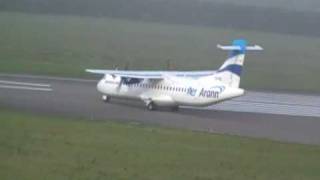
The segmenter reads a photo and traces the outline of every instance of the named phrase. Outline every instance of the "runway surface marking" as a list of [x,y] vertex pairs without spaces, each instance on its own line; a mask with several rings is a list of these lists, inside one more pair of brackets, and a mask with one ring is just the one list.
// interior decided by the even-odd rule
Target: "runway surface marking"
[[32,83],[20,82],[12,81],[8,81],[0,80],[0,84],[11,84],[16,85],[31,86],[45,87],[49,87],[51,86],[50,84],[46,84]]
[[53,91],[50,84],[48,84],[33,83],[25,82],[11,81],[5,80],[0,80],[0,88],[7,89],[13,89],[24,90],[41,91]]
[[47,88],[39,88],[24,86],[16,86],[4,85],[0,85],[0,88],[11,89],[15,89],[26,90],[41,91],[53,91],[53,89]]
[[271,114],[288,115],[295,116],[299,116],[320,117],[320,96],[311,95],[293,94],[273,93],[259,92],[249,91],[245,96],[237,98],[236,99],[219,104],[211,106],[205,109],[217,110],[221,110],[239,112],[249,112]]

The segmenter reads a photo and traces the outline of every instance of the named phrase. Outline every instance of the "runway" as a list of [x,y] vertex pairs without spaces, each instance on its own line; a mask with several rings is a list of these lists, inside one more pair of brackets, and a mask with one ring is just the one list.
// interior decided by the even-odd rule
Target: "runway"
[[227,101],[223,103],[208,107],[207,109],[242,112],[264,113],[271,114],[287,115],[296,116],[301,116],[320,117],[320,96],[296,94],[291,94],[264,92],[257,92],[249,91],[246,95],[230,101]]
[[112,120],[146,124],[157,125],[168,127],[183,128],[193,130],[260,138],[264,138],[286,142],[294,142],[308,144],[320,144],[320,96],[312,95],[292,94],[264,92],[257,92],[249,91],[245,96],[206,108],[181,108],[178,112],[160,111],[151,112],[147,110],[142,102],[125,100],[113,99],[110,104],[103,103],[100,99],[100,95],[96,90],[96,84],[97,80],[91,80],[37,76],[17,75],[0,74],[0,107],[13,108],[23,111],[60,116],[65,116],[85,118],[92,120]]

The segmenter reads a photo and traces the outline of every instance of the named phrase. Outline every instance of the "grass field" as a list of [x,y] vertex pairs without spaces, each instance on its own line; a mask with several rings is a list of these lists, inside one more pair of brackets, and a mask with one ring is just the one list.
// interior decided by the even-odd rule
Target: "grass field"
[[272,179],[287,180],[313,179],[318,180],[320,176],[320,146],[315,146],[281,143],[265,140],[259,140],[229,136],[202,133],[183,130],[166,129],[129,124],[116,123],[111,121],[92,121],[39,116],[6,110],[0,110],[0,179],[48,179],[120,179],[141,180],[146,179],[165,180],[187,180],[230,179],[245,180],[249,179],[268,180]]
[[171,60],[176,70],[186,70],[215,69],[220,66],[226,57],[226,53],[216,50],[216,43],[229,44],[233,38],[245,38],[254,43],[260,44],[265,48],[265,52],[252,54],[247,58],[245,70],[242,80],[242,86],[248,89],[287,90],[295,91],[320,92],[320,84],[317,76],[320,66],[320,38],[302,37],[279,34],[264,33],[249,31],[240,31],[214,28],[139,22],[108,18],[97,18],[66,16],[34,15],[28,14],[1,12],[0,17],[0,72],[42,74],[64,76],[85,76],[84,68],[112,68],[116,66],[122,69],[127,63],[131,69],[156,69],[161,70],[166,69],[166,61]]

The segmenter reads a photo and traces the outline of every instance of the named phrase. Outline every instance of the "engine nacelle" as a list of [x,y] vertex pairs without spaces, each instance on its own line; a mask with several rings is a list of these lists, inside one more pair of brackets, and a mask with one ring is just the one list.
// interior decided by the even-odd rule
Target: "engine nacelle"
[[97,85],[97,87],[98,91],[104,94],[113,95],[117,95],[117,90],[118,92],[119,87],[121,84],[121,77],[119,76],[114,75],[106,74],[103,79],[101,79]]
[[121,81],[121,77],[120,76],[114,75],[106,74],[102,80],[104,80],[106,84],[107,83],[115,83],[119,84]]
[[155,96],[157,97],[153,97],[152,100],[156,105],[161,106],[176,106],[176,102],[169,96]]

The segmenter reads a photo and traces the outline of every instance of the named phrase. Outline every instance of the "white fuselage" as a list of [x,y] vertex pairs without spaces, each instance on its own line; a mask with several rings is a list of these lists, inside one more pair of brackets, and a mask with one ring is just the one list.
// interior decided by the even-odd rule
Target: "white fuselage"
[[195,78],[176,77],[166,78],[163,80],[152,80],[126,79],[126,81],[122,80],[119,76],[106,75],[102,80],[100,80],[97,86],[98,91],[109,96],[118,97],[140,99],[146,102],[151,101],[160,106],[177,106],[181,105],[186,106],[206,106],[220,102],[229,99],[240,96],[244,94],[244,90],[239,88],[231,88],[217,80],[211,80],[208,82],[205,78],[201,79],[202,78],[193,79]]

